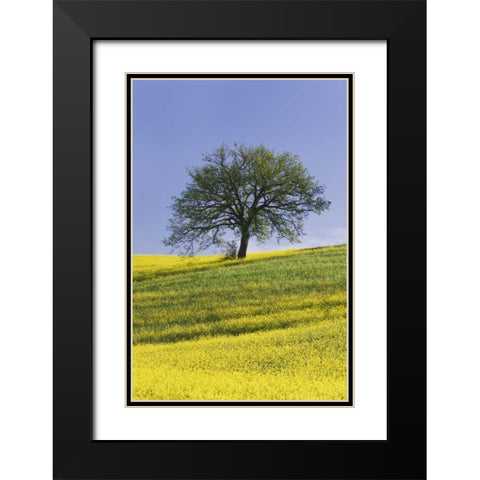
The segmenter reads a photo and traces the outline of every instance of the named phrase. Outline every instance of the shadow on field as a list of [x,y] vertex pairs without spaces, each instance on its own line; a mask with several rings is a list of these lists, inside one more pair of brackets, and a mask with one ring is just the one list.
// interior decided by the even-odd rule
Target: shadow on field
[[262,257],[258,258],[254,256],[248,256],[244,259],[229,259],[220,257],[217,261],[203,265],[189,264],[189,257],[184,257],[186,266],[192,267],[187,271],[183,268],[173,269],[166,271],[160,271],[156,272],[152,275],[148,275],[134,274],[133,280],[139,282],[149,280],[156,280],[162,278],[208,270],[213,270],[223,268],[230,268],[241,267],[253,263],[257,263],[274,262],[284,260],[288,258],[296,257],[300,258],[305,254],[317,251],[327,250],[331,250],[333,255],[337,254],[337,249],[345,246],[343,245],[334,245],[336,246],[317,247],[301,249],[298,253],[293,253],[292,251],[286,250],[281,253],[268,257]]

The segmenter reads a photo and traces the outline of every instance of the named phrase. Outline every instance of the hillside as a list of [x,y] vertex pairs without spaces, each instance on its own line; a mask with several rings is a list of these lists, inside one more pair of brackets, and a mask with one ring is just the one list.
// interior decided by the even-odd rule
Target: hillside
[[346,246],[250,254],[243,260],[225,260],[219,256],[203,256],[191,257],[135,255],[133,259],[134,284],[133,289],[133,400],[346,400],[346,341],[347,337],[346,306]]

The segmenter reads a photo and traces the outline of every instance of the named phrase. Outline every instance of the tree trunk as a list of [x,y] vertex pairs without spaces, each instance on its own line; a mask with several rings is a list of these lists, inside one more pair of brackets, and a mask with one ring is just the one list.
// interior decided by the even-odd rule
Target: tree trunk
[[240,245],[238,252],[238,259],[246,258],[246,254],[249,240],[249,235],[247,234],[242,234]]

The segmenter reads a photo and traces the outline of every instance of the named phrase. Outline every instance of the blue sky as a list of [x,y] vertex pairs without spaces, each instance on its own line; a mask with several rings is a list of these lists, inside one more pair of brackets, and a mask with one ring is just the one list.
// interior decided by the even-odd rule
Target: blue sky
[[325,197],[332,202],[329,210],[319,215],[311,215],[305,224],[305,233],[300,244],[272,240],[260,245],[252,238],[248,252],[267,251],[290,248],[305,248],[346,243],[347,229],[347,169],[346,80],[141,80],[133,80],[133,253],[138,254],[172,254],[171,248],[163,245],[161,240],[167,236],[166,228],[170,214],[171,197],[180,195],[189,178],[185,168],[202,165],[202,154],[211,152],[224,142],[231,145],[235,142],[253,146],[262,144],[279,152],[288,151],[297,155],[313,176],[326,187]]

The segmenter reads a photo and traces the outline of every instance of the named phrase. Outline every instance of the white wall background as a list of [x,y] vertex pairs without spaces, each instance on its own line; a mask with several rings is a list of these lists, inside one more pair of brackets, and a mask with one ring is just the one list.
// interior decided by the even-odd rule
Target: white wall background
[[[0,121],[1,143],[0,205],[2,217],[0,295],[2,390],[0,398],[0,416],[2,451],[0,477],[11,479],[51,479],[51,124],[51,47],[52,43],[51,26],[52,6],[50,0],[24,0],[20,2],[2,2],[0,9],[0,30],[2,50],[0,89],[2,96]],[[476,31],[478,14],[474,0],[436,0],[428,5],[429,56],[428,61],[429,95],[428,157],[429,243],[429,334],[428,351],[429,373],[428,458],[429,480],[472,479],[480,476],[478,461],[480,410],[476,403],[479,396],[478,373],[478,339],[480,335],[480,317],[477,303],[480,256],[478,248],[479,219],[478,179],[480,175],[480,157],[478,150],[480,95],[476,82],[480,68],[477,60],[480,43]]]

